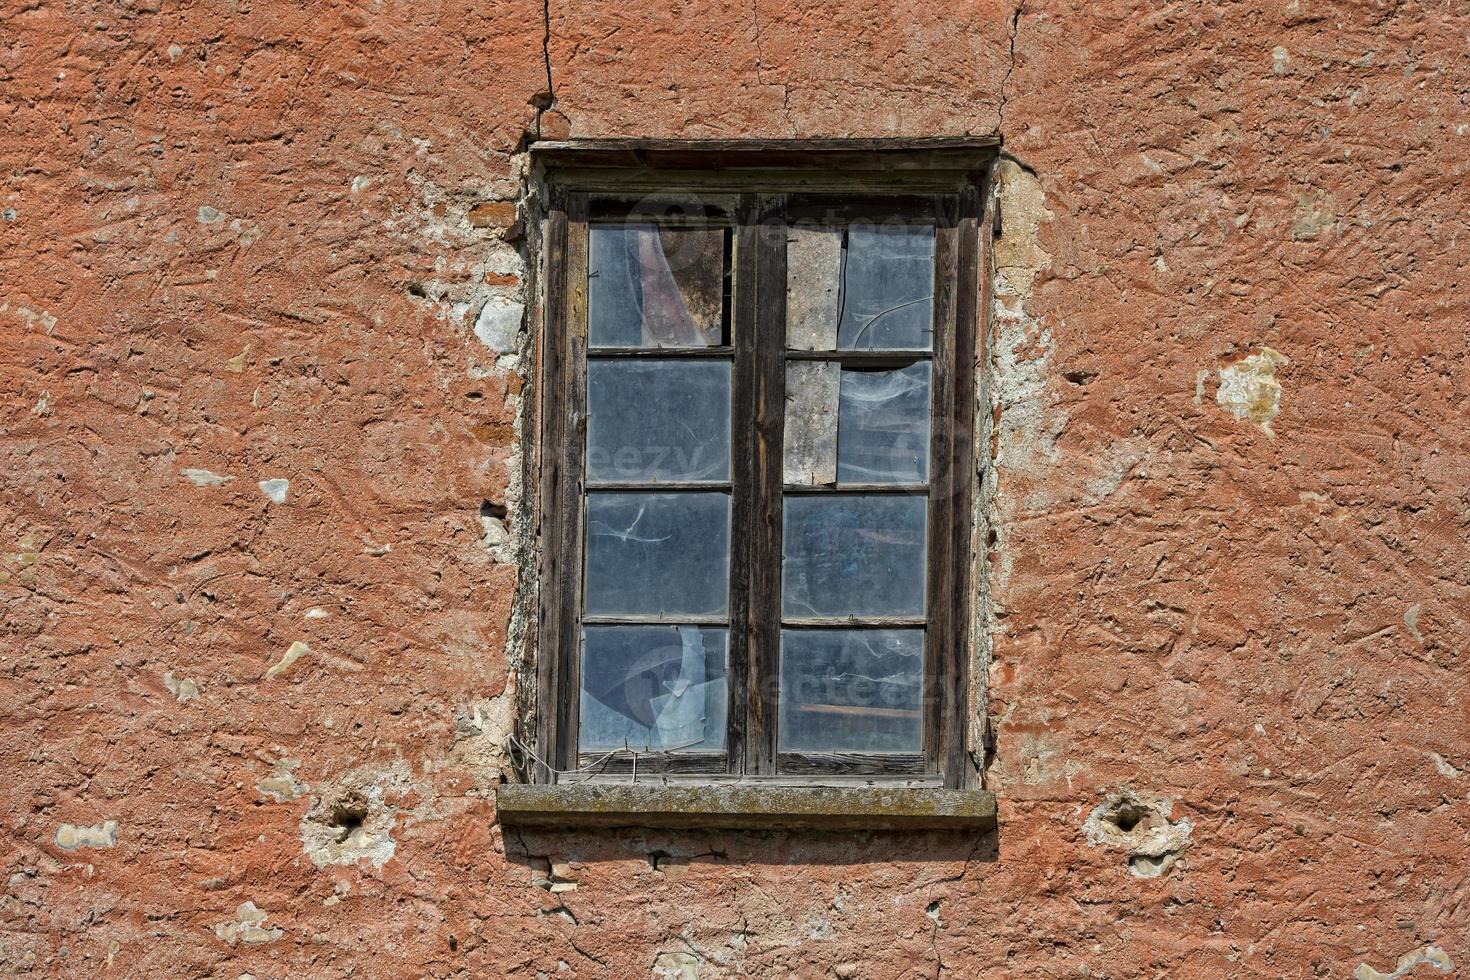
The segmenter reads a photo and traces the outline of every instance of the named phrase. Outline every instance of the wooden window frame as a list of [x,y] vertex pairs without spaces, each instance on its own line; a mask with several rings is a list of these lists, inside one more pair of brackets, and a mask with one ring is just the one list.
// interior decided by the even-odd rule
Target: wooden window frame
[[[542,328],[539,351],[539,463],[533,476],[539,486],[539,594],[531,759],[522,773],[532,783],[551,783],[588,762],[578,753],[581,587],[584,554],[588,224],[671,202],[695,201],[733,226],[729,348],[597,350],[597,357],[732,357],[732,488],[726,751],[606,761],[598,770],[562,779],[628,781],[636,773],[673,782],[759,781],[810,784],[875,782],[964,789],[977,782],[968,746],[972,607],[979,541],[975,520],[975,415],[979,380],[985,204],[997,140],[688,142],[600,141],[536,144],[531,148],[543,194]],[[777,702],[782,619],[780,577],[783,485],[784,392],[787,360],[816,358],[877,366],[895,358],[890,352],[788,352],[786,341],[786,221],[834,210],[843,217],[932,216],[936,229],[929,499],[927,521],[923,752],[910,756],[777,753]],[[847,625],[843,620],[804,622],[796,628]],[[860,487],[863,492],[913,492],[912,488]],[[793,492],[840,492],[854,488],[839,486]],[[862,619],[853,625],[912,625]]]

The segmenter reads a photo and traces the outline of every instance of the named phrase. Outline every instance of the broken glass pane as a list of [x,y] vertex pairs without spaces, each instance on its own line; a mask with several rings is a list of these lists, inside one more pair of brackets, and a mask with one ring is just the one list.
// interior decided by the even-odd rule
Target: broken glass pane
[[689,615],[722,614],[726,611],[729,553],[729,496],[720,492],[590,492],[587,497],[585,608],[589,615]]
[[778,748],[783,752],[917,753],[922,749],[923,630],[789,630],[782,633]]
[[589,227],[589,289],[588,300],[589,342],[590,346],[660,347],[683,346],[694,347],[715,346],[724,343],[724,293],[726,228],[664,228],[651,224],[608,224]]
[[845,284],[842,316],[838,329],[838,346],[842,349],[930,349],[932,340],[932,302],[934,283],[934,230],[932,226],[855,224],[849,227],[847,252],[843,280]]
[[783,570],[783,610],[787,618],[850,616],[920,616],[924,614],[927,498],[919,496],[835,494],[787,495],[784,499]]
[[921,483],[927,481],[930,426],[930,363],[920,362],[898,370],[842,370],[837,437],[837,478],[843,483]]
[[784,432],[784,482],[788,484],[811,485],[829,485],[835,483],[838,473],[838,411],[840,366],[837,362],[793,361],[787,364],[785,425]]
[[787,240],[787,345],[798,350],[929,350],[932,345],[932,303],[934,284],[934,227],[929,225],[855,223],[845,227],[798,224],[789,229]]
[[720,627],[661,626],[588,626],[583,629],[579,746],[584,753],[627,747],[637,750],[719,750],[724,747],[726,724],[726,630]]
[[587,369],[587,477],[592,481],[728,480],[730,468],[730,366],[728,362],[677,360],[590,360]]

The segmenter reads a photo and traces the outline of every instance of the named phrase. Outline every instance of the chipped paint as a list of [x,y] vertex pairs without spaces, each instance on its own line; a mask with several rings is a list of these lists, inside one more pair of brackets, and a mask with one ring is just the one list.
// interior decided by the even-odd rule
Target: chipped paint
[[276,802],[289,802],[298,798],[305,792],[310,789],[308,785],[297,781],[293,771],[300,766],[300,759],[281,758],[272,763],[272,774],[262,778],[255,785],[260,793]]
[[1419,628],[1419,621],[1422,610],[1422,605],[1416,603],[1405,610],[1404,619],[1405,626],[1413,637],[1415,641],[1422,645],[1425,639]]
[[1276,376],[1277,370],[1290,362],[1286,356],[1269,347],[1262,347],[1258,351],[1220,369],[1220,384],[1216,397],[1217,403],[1231,413],[1237,420],[1248,421],[1258,426],[1269,436],[1273,436],[1272,423],[1279,410],[1282,388]]
[[1391,973],[1383,973],[1364,963],[1359,965],[1354,972],[1354,980],[1399,980],[1407,976],[1420,966],[1427,966],[1441,973],[1449,974],[1454,968],[1452,960],[1444,950],[1437,946],[1429,945],[1401,956]]
[[1315,190],[1306,190],[1297,194],[1296,212],[1292,228],[1293,237],[1298,240],[1316,239],[1324,232],[1334,227],[1337,219],[1336,209],[1330,197],[1323,192]]
[[985,469],[981,497],[988,510],[987,521],[996,537],[991,588],[1001,594],[1012,573],[1012,549],[1006,546],[1015,525],[1026,516],[1027,488],[1046,487],[1060,456],[1055,443],[1067,420],[1050,387],[1053,344],[1050,329],[1027,308],[1038,277],[1051,267],[1052,256],[1041,243],[1041,228],[1055,218],[1046,205],[1041,180],[1014,161],[1004,157],[996,166],[997,205],[1004,216],[1005,234],[994,242],[993,303],[991,313],[990,411],[983,420],[992,437],[994,465]]
[[413,782],[405,763],[396,762],[386,767],[363,766],[323,785],[315,801],[302,818],[300,827],[303,849],[315,866],[351,865],[364,860],[378,869],[394,857],[398,846],[391,835],[400,810],[388,797],[406,794]]
[[195,681],[187,678],[176,679],[172,672],[165,672],[162,679],[165,686],[176,698],[181,703],[187,702],[196,699],[200,696],[199,687]]
[[700,960],[691,953],[680,951],[660,952],[655,959],[652,976],[661,980],[700,980]]
[[311,652],[309,645],[303,641],[294,641],[277,662],[267,669],[264,675],[268,679],[278,676],[286,671],[301,657]]
[[267,913],[256,906],[253,901],[246,901],[237,908],[234,919],[221,922],[213,926],[213,933],[219,940],[232,946],[242,943],[249,945],[258,945],[271,943],[281,938],[284,934],[284,930],[278,927],[265,925],[269,917]]
[[111,848],[115,846],[118,824],[117,820],[108,820],[96,825],[79,825],[64,823],[57,828],[54,839],[57,846],[64,850],[75,850],[79,848]]
[[499,354],[515,352],[519,346],[519,336],[524,320],[524,305],[512,295],[496,292],[486,299],[476,318],[473,330],[475,336],[487,347]]
[[182,475],[197,487],[218,487],[236,478],[229,475],[221,475],[205,469],[185,468],[180,471]]

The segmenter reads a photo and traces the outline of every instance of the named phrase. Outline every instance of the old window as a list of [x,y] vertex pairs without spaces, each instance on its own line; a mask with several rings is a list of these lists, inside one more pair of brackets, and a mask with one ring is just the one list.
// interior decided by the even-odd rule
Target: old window
[[556,144],[535,148],[547,186],[541,407],[541,599],[534,748],[526,753],[525,777],[538,784],[872,785],[964,789],[976,780],[966,745],[973,553],[974,435],[982,204],[990,144],[942,140],[926,144]]

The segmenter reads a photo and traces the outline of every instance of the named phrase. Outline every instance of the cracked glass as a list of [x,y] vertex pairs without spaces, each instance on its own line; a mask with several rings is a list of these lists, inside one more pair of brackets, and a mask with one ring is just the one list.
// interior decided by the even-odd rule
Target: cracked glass
[[834,361],[792,361],[787,366],[783,459],[784,482],[789,486],[819,486],[865,484],[920,484],[928,481],[931,390],[931,366],[926,360],[896,369],[853,368]]
[[718,492],[593,492],[587,494],[586,537],[585,612],[589,615],[621,616],[648,615],[672,618],[694,615],[724,615],[727,604],[730,532],[729,496]]
[[801,350],[932,350],[935,235],[933,225],[856,223],[843,226],[793,225],[787,238],[787,341],[791,349]]
[[624,748],[640,751],[720,750],[724,747],[727,709],[726,698],[727,630],[689,625],[621,626],[588,626],[583,629],[579,749],[589,753]]
[[674,228],[648,224],[628,223],[590,226],[589,230],[588,283],[588,340],[591,347],[709,347],[727,343],[725,289],[729,235],[726,228]]

